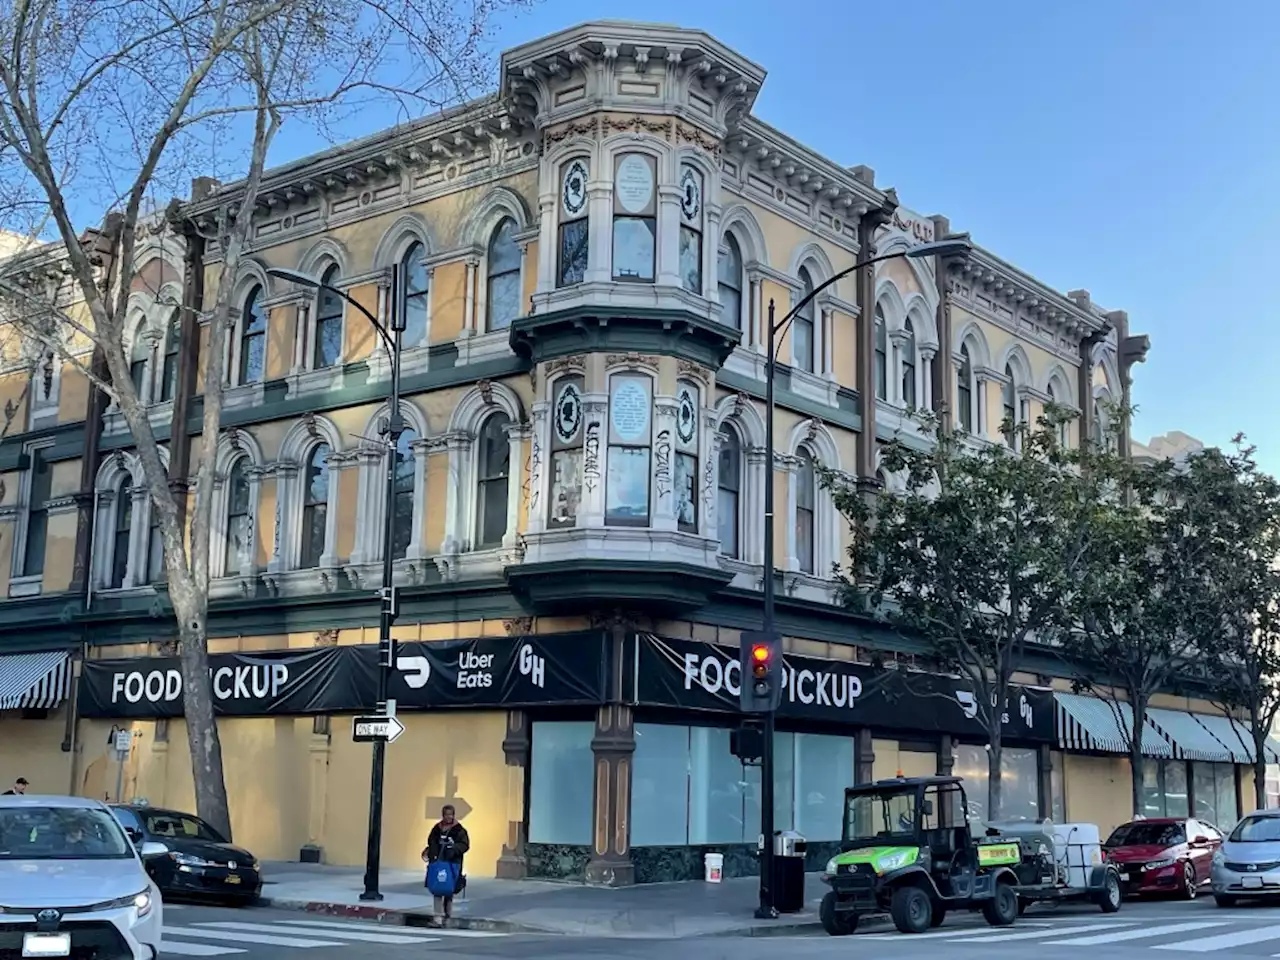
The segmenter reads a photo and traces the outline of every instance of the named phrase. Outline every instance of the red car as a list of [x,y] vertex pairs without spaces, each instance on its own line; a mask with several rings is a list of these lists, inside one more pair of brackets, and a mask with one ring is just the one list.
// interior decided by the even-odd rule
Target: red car
[[1222,835],[1211,825],[1189,818],[1136,820],[1119,826],[1103,845],[1105,857],[1119,868],[1124,894],[1175,894],[1185,899],[1194,899],[1200,888],[1211,881],[1213,855],[1222,843]]

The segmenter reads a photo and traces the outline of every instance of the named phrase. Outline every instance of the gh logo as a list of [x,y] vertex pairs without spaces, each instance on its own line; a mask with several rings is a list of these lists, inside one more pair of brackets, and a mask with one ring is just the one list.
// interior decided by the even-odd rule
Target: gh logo
[[534,654],[532,646],[524,643],[519,652],[519,670],[521,674],[530,678],[534,685],[543,688],[545,684],[545,658]]

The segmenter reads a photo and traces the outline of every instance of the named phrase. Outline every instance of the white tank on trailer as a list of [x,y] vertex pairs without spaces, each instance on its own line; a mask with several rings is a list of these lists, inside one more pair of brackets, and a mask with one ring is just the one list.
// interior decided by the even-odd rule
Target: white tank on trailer
[[1000,836],[1034,845],[1035,841],[1041,841],[1052,853],[1057,881],[1071,887],[1087,887],[1094,867],[1102,863],[1102,853],[1099,828],[1095,824],[1079,823],[1055,824],[1048,820],[1039,821],[991,821],[985,826],[999,832]]

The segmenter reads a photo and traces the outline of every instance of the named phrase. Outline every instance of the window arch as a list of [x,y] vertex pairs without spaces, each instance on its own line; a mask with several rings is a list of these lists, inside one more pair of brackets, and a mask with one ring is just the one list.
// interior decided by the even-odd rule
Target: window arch
[[488,315],[488,330],[495,331],[508,328],[521,311],[521,251],[515,240],[516,222],[510,217],[506,217],[495,228],[488,245],[486,310]]
[[1002,422],[1006,444],[1012,448],[1016,445],[1018,418],[1018,413],[1016,395],[1016,382],[1011,364],[1006,364],[1004,371],[1005,380],[1002,386]]
[[301,529],[300,568],[314,568],[319,566],[326,549],[330,484],[330,460],[331,449],[328,444],[322,442],[315,446],[307,460],[304,472],[302,523]]
[[264,289],[259,285],[255,285],[246,297],[242,311],[240,333],[239,385],[261,382],[265,373],[266,335],[268,322],[266,313],[261,304]]
[[404,559],[414,538],[414,501],[416,489],[416,467],[412,445],[418,438],[418,434],[412,428],[406,428],[399,436],[395,453],[393,501],[392,506],[392,559],[397,560]]
[[499,546],[506,534],[508,519],[508,497],[510,477],[510,443],[507,432],[510,421],[506,413],[493,413],[485,420],[478,437],[476,484],[476,526],[475,543],[477,549]]
[[[344,313],[345,303],[336,291],[322,287],[317,291],[316,316],[314,327],[313,369],[320,369],[336,365],[342,357]],[[336,287],[339,281],[340,267],[335,263],[329,266],[322,275],[321,282],[328,287]]]
[[904,318],[903,333],[901,340],[901,400],[904,407],[912,408],[916,406],[917,395],[916,372],[916,345],[915,332],[910,318]]
[[225,576],[236,576],[245,572],[253,548],[251,501],[251,489],[248,477],[249,458],[242,456],[235,461],[228,475],[224,572]]
[[888,367],[887,336],[887,326],[883,306],[878,303],[875,308],[874,317],[874,383],[875,395],[878,399],[887,400]]
[[735,237],[727,233],[718,253],[718,281],[719,301],[721,305],[721,322],[740,330],[744,328],[743,307],[744,270],[741,249]]
[[960,428],[967,433],[973,434],[975,420],[974,405],[975,393],[974,372],[968,344],[962,344],[960,350],[960,361],[957,371],[957,410]]
[[110,572],[107,587],[113,589],[123,588],[127,584],[133,515],[133,488],[131,479],[127,477],[120,482],[116,492],[115,522],[113,531]]
[[796,451],[799,462],[795,475],[796,490],[795,533],[796,558],[801,572],[814,574],[816,565],[816,531],[817,483],[814,457],[808,446],[802,446]]
[[725,423],[719,431],[717,518],[720,553],[730,558],[741,558],[742,554],[740,513],[743,487],[743,469],[742,446],[737,430]]
[[[792,324],[792,356],[793,366],[810,373],[814,371],[815,305],[814,300],[809,300],[796,314]],[[815,286],[810,270],[802,265],[798,271],[801,288],[798,299],[803,300],[814,292]]]
[[406,347],[419,346],[426,339],[428,319],[429,293],[429,282],[425,248],[421,242],[415,241],[406,249],[399,262],[400,278],[400,301],[399,308],[405,324],[402,334],[402,342]]

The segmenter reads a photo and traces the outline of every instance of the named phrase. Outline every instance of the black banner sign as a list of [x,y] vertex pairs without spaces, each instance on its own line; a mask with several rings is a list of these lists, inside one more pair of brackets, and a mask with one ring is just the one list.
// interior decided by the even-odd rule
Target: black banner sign
[[[865,727],[985,737],[974,694],[965,681],[940,675],[881,669],[842,661],[787,655],[784,659],[781,717],[849,724]],[[740,668],[736,649],[701,642],[661,638],[646,634],[635,636],[626,691],[634,704],[723,712],[738,712]],[[1054,742],[1054,717],[1052,693],[1014,686],[1005,705],[1005,736],[1017,741]]]
[[[596,632],[513,638],[483,638],[435,643],[399,643],[389,689],[400,709],[517,707],[550,704],[595,704],[604,702],[607,672],[604,634]],[[356,713],[373,709],[377,698],[378,647],[364,646],[209,655],[216,713],[225,716],[251,716]],[[177,657],[84,662],[79,689],[79,716],[112,719],[179,717],[183,715],[182,684]]]

